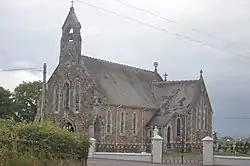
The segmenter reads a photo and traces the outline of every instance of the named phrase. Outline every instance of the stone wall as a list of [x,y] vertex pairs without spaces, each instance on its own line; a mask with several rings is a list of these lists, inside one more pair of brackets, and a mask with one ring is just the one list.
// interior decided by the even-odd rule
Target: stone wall
[[[90,88],[91,82],[80,66],[75,66],[67,67],[60,65],[55,71],[47,83],[46,104],[47,102],[45,114],[45,118],[59,125],[61,118],[67,118],[75,125],[76,131],[83,132],[87,132],[88,134],[88,129],[89,125],[93,123],[95,116],[95,111],[93,110],[94,102],[94,89]],[[63,95],[64,82],[68,82],[70,86],[69,93],[70,91],[69,104],[69,108],[65,108],[63,102],[64,104]],[[76,111],[76,102],[74,98],[74,93],[75,86],[78,81],[80,85],[80,89],[79,92],[80,96],[79,101],[80,107],[79,111]],[[55,102],[55,95],[54,88],[59,85],[59,93],[55,94],[59,96],[59,103]],[[58,104],[58,112],[55,108],[55,104]]]
[[[99,115],[104,122],[105,125],[107,125],[107,115],[109,110],[111,113],[111,120],[112,118],[111,125],[111,131],[109,132],[105,132],[105,142],[112,142],[120,143],[125,142],[136,143],[141,143],[145,141],[144,139],[145,139],[143,135],[144,135],[148,134],[144,127],[146,122],[144,119],[145,116],[148,120],[150,118],[148,117],[153,115],[153,113],[146,110],[142,108],[130,107],[115,105],[104,105],[106,106],[101,106]],[[125,118],[125,132],[121,134],[121,114],[123,111]],[[136,125],[135,123],[136,129],[134,134],[133,132],[133,119],[134,113],[136,116]]]

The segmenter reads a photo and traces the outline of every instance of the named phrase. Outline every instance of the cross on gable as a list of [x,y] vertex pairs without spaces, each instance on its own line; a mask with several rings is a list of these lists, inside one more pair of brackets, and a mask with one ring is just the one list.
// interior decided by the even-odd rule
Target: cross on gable
[[71,7],[73,7],[75,2],[74,0],[71,0]]
[[164,75],[164,80],[167,81],[167,78],[168,74],[166,72]]

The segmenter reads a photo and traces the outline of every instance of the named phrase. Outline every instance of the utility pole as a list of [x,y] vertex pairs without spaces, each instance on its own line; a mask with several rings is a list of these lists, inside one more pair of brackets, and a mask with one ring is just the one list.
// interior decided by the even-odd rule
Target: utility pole
[[41,116],[41,122],[43,121],[44,117],[45,108],[46,94],[46,81],[47,69],[47,65],[45,62],[43,65],[43,77],[42,88],[42,92],[41,105],[41,109],[40,114],[41,112],[40,118]]

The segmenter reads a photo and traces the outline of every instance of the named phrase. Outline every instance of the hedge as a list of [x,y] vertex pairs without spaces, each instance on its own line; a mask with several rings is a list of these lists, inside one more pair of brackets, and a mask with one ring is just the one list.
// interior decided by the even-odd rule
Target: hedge
[[16,123],[13,121],[0,119],[0,165],[13,165],[13,163],[17,162],[16,164],[21,166],[23,161],[23,165],[36,165],[39,163],[41,163],[37,165],[49,165],[48,163],[54,163],[50,165],[57,165],[55,162],[60,162],[59,166],[60,165],[69,161],[71,162],[71,166],[73,161],[78,163],[80,162],[86,164],[88,153],[89,145],[89,139],[85,135],[78,133],[71,133],[66,130],[60,129],[48,122],[44,122],[40,124],[34,123]]

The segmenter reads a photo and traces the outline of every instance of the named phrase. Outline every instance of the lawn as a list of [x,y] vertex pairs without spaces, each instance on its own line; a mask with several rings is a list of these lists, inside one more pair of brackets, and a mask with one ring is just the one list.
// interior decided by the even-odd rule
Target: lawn
[[[182,153],[167,153],[169,154],[165,154],[164,153],[163,158],[176,157],[181,157],[182,155]],[[183,153],[183,156],[185,157],[189,156],[188,157],[190,156],[194,156],[198,154],[192,153]]]
[[250,157],[250,154],[236,153],[230,153],[225,152],[221,153],[216,153],[215,155],[225,156],[229,156],[242,157]]

